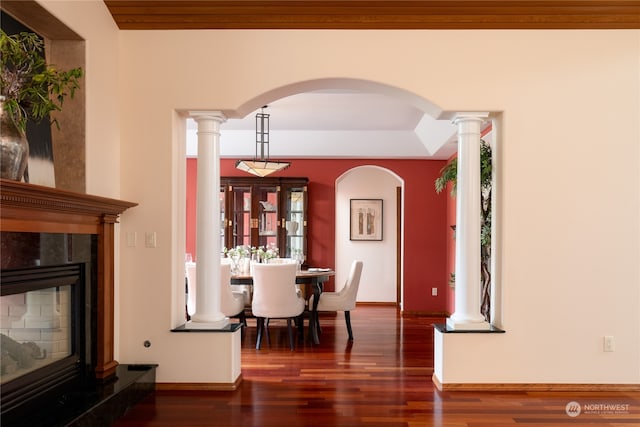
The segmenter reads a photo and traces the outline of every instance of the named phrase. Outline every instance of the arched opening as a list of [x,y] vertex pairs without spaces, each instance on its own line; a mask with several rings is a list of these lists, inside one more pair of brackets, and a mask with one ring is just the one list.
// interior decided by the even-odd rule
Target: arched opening
[[[274,130],[273,126],[278,120],[272,119],[272,147],[279,159],[293,160],[292,167],[283,172],[281,176],[306,176],[310,170],[314,170],[309,187],[310,211],[322,219],[311,219],[308,261],[314,266],[331,267],[346,271],[343,265],[358,247],[370,246],[371,242],[350,242],[346,219],[350,211],[344,209],[345,200],[340,198],[338,188],[343,180],[357,176],[368,167],[392,178],[394,192],[384,195],[385,225],[399,226],[397,232],[393,229],[377,247],[385,247],[388,243],[392,249],[384,254],[384,259],[392,260],[382,275],[391,285],[383,295],[364,293],[360,300],[374,302],[410,302],[401,306],[405,311],[443,315],[449,307],[446,302],[452,297],[448,281],[446,239],[450,237],[444,213],[448,198],[437,196],[433,188],[433,183],[441,168],[457,149],[457,135],[455,126],[449,121],[451,114],[444,112],[427,100],[404,90],[380,83],[355,79],[318,79],[283,86],[257,96],[233,110],[223,110],[229,119],[221,126],[220,171],[221,176],[243,176],[234,167],[235,160],[253,154],[254,130],[252,124],[240,126],[232,124],[246,119],[253,123],[252,113],[267,103],[270,109],[277,109],[279,104],[299,95],[370,94],[387,97],[395,102],[416,109],[420,115],[410,132],[412,139],[398,139],[399,132],[374,131],[396,154],[379,154],[372,138],[367,139],[369,150],[362,148],[351,132],[352,144],[342,139],[341,145],[358,146],[358,154],[335,153],[321,150],[325,146],[332,148],[325,132],[322,138],[307,135],[306,131]],[[187,123],[187,157],[193,154],[188,146],[195,147],[196,130]],[[421,237],[404,241],[405,226],[413,235]],[[343,280],[339,272],[332,285],[339,289]],[[397,220],[395,209],[389,208],[401,204]],[[287,142],[297,136],[297,147]],[[341,137],[337,132],[331,134],[331,139]],[[370,195],[357,195],[362,198],[377,198]],[[399,186],[401,190],[399,199],[395,192]],[[184,254],[180,253],[176,259],[183,259]],[[411,206],[403,206],[406,199]],[[186,230],[194,236],[195,230]],[[311,139],[312,143],[300,147]],[[412,286],[406,287],[407,280]]]
[[[336,255],[335,259],[337,275],[336,280],[337,288],[344,282],[352,260],[362,260],[364,267],[357,302],[391,303],[402,302],[397,300],[397,295],[402,295],[402,251],[404,235],[396,232],[403,229],[402,224],[403,219],[402,215],[398,216],[395,212],[403,212],[402,200],[396,197],[399,188],[401,193],[405,184],[400,177],[390,170],[377,166],[366,165],[356,167],[347,171],[336,180],[335,192],[336,204],[336,232],[335,237]],[[352,215],[356,215],[354,201],[380,201],[382,209],[380,221],[381,228],[378,241],[377,235],[370,239],[352,239]],[[400,276],[400,284],[396,281]]]

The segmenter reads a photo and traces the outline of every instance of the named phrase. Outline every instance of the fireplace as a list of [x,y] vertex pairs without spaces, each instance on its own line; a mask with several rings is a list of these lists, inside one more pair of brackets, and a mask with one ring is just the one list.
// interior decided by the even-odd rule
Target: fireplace
[[60,398],[67,399],[77,390],[86,389],[92,377],[91,356],[91,321],[86,316],[86,308],[90,309],[91,281],[87,275],[88,263],[72,263],[52,266],[38,266],[14,269],[2,269],[1,275],[0,318],[0,333],[2,353],[0,375],[2,421],[8,425],[19,425],[21,420],[32,419],[34,404],[43,409],[42,402],[57,402]]
[[[137,204],[124,201],[1,179],[0,183],[1,279],[0,283],[2,351],[11,346],[13,355],[6,355],[2,368],[0,391],[2,395],[2,425],[51,425],[51,416],[65,410],[64,417],[90,417],[91,423],[81,425],[106,425],[118,412],[112,406],[114,400],[124,400],[123,408],[132,403],[131,394],[139,398],[138,391],[153,389],[147,385],[155,381],[155,367],[132,365],[119,366],[114,356],[114,228],[120,214]],[[107,398],[109,403],[102,412],[87,414],[85,408],[94,408]],[[132,393],[121,393],[124,384]]]

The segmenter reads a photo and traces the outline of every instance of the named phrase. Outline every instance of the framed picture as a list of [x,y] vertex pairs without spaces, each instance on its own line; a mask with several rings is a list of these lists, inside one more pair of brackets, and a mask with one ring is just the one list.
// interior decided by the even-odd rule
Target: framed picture
[[350,240],[355,241],[381,241],[383,237],[382,229],[383,221],[383,199],[350,199]]

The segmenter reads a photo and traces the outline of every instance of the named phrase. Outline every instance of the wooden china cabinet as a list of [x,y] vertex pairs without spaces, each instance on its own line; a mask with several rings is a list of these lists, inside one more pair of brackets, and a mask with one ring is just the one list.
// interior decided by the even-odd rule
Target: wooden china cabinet
[[265,247],[274,246],[278,248],[280,257],[292,258],[297,252],[307,256],[307,215],[308,195],[307,190],[308,178],[263,178],[221,177],[221,210],[220,214],[221,224],[221,246],[228,248],[244,245],[251,247]]

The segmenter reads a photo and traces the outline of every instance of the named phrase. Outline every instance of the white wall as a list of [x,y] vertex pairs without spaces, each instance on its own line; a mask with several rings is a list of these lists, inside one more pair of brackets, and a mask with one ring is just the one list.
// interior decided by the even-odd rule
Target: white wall
[[[102,0],[74,1],[48,0],[44,1],[38,0],[41,5],[83,38],[86,42],[86,51],[84,73],[84,87],[86,118],[85,147],[86,193],[107,197],[120,198],[120,131],[118,84],[118,29]],[[116,224],[115,244],[116,249],[114,283],[117,300],[121,283],[119,256],[119,224]],[[118,331],[120,304],[115,305],[116,338]],[[117,358],[120,341],[116,339],[114,344]]]
[[[363,269],[357,298],[358,302],[396,302],[396,187],[402,187],[403,182],[397,175],[385,169],[375,166],[363,166],[349,170],[336,180],[336,234],[335,238],[336,252],[336,290],[341,289],[347,279],[353,260],[363,260]],[[350,199],[383,199],[383,241],[350,241]]]
[[[204,349],[203,342],[186,348],[184,341],[169,332],[179,306],[173,298],[181,292],[181,240],[174,229],[180,218],[176,185],[182,179],[176,158],[178,139],[173,120],[175,109],[236,109],[253,98],[290,83],[335,76],[369,80],[408,90],[448,111],[466,110],[502,112],[500,229],[501,258],[498,265],[502,279],[504,336],[468,335],[455,337],[445,358],[444,381],[489,382],[640,383],[640,110],[640,32],[632,31],[119,31],[119,56],[114,56],[113,39],[116,35],[101,2],[48,2],[46,6],[77,32],[88,38],[87,157],[88,191],[116,197],[120,172],[121,198],[141,203],[122,216],[121,232],[157,231],[157,249],[120,247],[118,359],[122,362],[159,362],[158,381],[186,381],[184,355]],[[602,336],[615,335],[617,347],[614,353],[602,353]],[[140,344],[149,337],[154,343],[150,351]],[[256,100],[254,108],[269,98]]]
[[41,5],[86,40],[86,61],[84,81],[84,91],[86,98],[86,193],[116,198],[120,197],[120,139],[118,81],[118,29],[102,0],[81,1],[77,0],[38,0]]
[[[212,109],[233,110],[264,93],[292,83],[333,76],[367,79],[411,91],[448,111],[465,110],[502,112],[501,231],[502,258],[500,264],[504,299],[503,326],[508,332],[494,345],[495,337],[462,339],[445,372],[454,380],[501,382],[516,379],[522,382],[639,382],[640,374],[639,182],[638,125],[638,31],[592,31],[198,31],[121,31],[121,75],[122,169],[123,197],[142,204],[123,218],[123,230],[156,230],[161,245],[156,249],[136,248],[123,257],[123,279],[131,283],[122,299],[122,360],[139,361],[149,357],[138,343],[149,334],[157,335],[163,348],[153,356],[167,371],[181,370],[180,353],[166,332],[171,326],[171,299],[180,287],[179,257],[171,254],[181,246],[173,234],[174,212],[171,192],[177,177],[173,162],[175,140],[171,120],[174,109]],[[615,353],[602,353],[602,335],[615,335],[618,345]],[[268,50],[255,50],[255,44],[270,46]],[[481,371],[470,366],[486,366]]]

